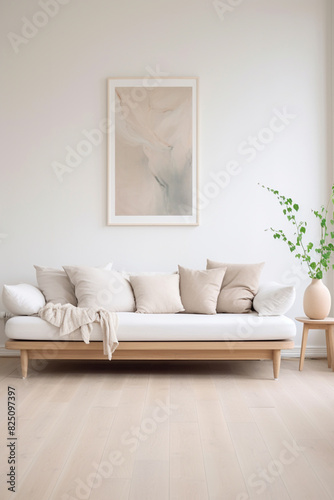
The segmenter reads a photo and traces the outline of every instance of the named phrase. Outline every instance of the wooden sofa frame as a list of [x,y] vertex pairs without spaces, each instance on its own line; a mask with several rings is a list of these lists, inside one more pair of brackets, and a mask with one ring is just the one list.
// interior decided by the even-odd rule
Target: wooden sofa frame
[[[273,368],[274,378],[278,380],[282,349],[292,349],[295,343],[291,340],[271,340],[269,341],[158,341],[120,342],[111,359],[134,360],[256,360],[268,359],[273,361]],[[99,341],[93,341],[88,344],[78,341],[61,341],[57,342],[28,340],[30,341],[10,340],[6,344],[6,349],[20,350],[22,377],[27,378],[29,359],[77,359],[81,360],[90,359],[108,359],[103,353],[103,343]]]

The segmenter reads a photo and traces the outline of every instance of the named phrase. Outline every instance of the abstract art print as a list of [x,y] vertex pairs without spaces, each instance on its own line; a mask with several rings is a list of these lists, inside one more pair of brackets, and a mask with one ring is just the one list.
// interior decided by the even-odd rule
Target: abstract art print
[[197,102],[198,82],[196,78],[108,78],[108,225],[198,225],[197,188],[198,179],[197,156]]

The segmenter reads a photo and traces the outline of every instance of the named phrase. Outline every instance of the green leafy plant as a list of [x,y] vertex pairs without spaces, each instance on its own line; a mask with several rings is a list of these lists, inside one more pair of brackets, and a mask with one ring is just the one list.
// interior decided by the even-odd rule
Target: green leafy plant
[[[291,198],[281,195],[279,191],[263,185],[261,187],[266,189],[276,197],[282,208],[283,214],[292,225],[294,229],[293,238],[294,241],[288,238],[283,230],[279,229],[269,228],[273,233],[274,239],[282,240],[288,244],[290,250],[296,258],[307,264],[309,277],[313,279],[322,279],[325,272],[332,268],[334,269],[334,265],[330,265],[331,258],[334,251],[334,244],[329,240],[334,240],[334,231],[330,231],[329,226],[334,226],[334,185],[332,186],[330,198],[326,208],[323,205],[319,211],[312,210],[312,212],[320,224],[320,238],[317,244],[310,242],[306,243],[305,239],[308,227],[307,222],[303,221],[298,221],[297,216],[299,209],[299,205],[293,202]],[[332,206],[331,211],[328,210],[330,205]]]

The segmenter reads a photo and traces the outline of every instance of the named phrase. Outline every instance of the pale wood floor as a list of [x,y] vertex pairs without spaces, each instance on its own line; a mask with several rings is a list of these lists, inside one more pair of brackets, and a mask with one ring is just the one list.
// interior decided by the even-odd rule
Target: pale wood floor
[[[298,360],[283,360],[279,382],[272,379],[272,363],[268,361],[176,362],[111,362],[55,361],[30,369],[28,380],[20,379],[19,359],[13,358],[0,358],[1,444],[0,458],[1,474],[0,498],[20,500],[168,500],[249,500],[308,500],[334,499],[334,373],[328,369],[326,360],[306,360],[303,373],[298,371]],[[15,387],[17,394],[17,455],[18,463],[17,494],[9,493],[6,488],[7,458],[7,385]]]

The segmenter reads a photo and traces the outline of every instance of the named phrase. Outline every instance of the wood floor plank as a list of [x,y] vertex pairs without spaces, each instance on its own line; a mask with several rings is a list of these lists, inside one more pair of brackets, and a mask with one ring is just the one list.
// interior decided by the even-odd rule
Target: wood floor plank
[[[50,479],[49,468],[47,467],[45,473],[42,464],[43,456],[40,457],[41,464],[40,465],[44,486],[44,492],[47,486],[51,492],[50,500],[57,500],[64,495],[76,497],[78,489],[85,490],[90,493],[91,489],[97,485],[99,486],[101,481],[96,475],[110,430],[111,424],[115,414],[115,409],[111,408],[95,407],[89,409],[85,419],[85,423],[81,431],[70,455],[55,486]],[[40,498],[36,493],[34,490],[35,498]]]
[[[275,407],[275,403],[267,384],[265,380],[255,380],[248,378],[244,378],[236,381],[237,386],[245,401],[248,408],[266,408]],[[270,387],[274,381],[269,381]]]
[[297,404],[295,396],[291,394],[280,384],[275,384],[272,390],[272,395],[275,401],[275,406],[280,417],[293,437],[298,443],[300,439],[321,439],[322,436],[319,430],[312,422],[303,408]]
[[326,402],[329,406],[333,407],[334,401],[334,377],[332,376],[332,372],[327,369],[314,372],[315,371],[306,370],[303,374],[303,379],[301,379],[304,385],[306,383],[309,391]]
[[299,443],[304,449],[303,454],[321,482],[323,486],[330,498],[334,498],[334,449],[324,438],[323,440],[317,439],[302,439]]
[[201,436],[202,450],[205,468],[209,498],[216,500],[223,498],[236,498],[240,491],[245,491],[246,487],[229,431],[221,409],[219,400],[201,401],[197,401],[198,421]]
[[193,393],[193,389],[190,375],[181,375],[177,374],[171,376],[170,383],[170,400],[174,407],[173,413],[171,415],[171,422],[197,422],[197,413],[196,402]]
[[152,460],[141,461],[136,461],[131,482],[130,494],[129,495],[129,500],[137,500],[141,499],[150,500],[169,500],[169,461]]
[[[89,498],[89,500],[113,499],[118,500],[128,500],[130,492],[131,483],[130,479],[104,477],[100,484],[98,488],[92,489]],[[107,476],[109,470],[105,466],[105,473]]]
[[189,422],[171,422],[170,439],[170,498],[176,499],[191,498],[199,498],[203,499],[208,498],[205,469],[204,465],[199,427],[197,423]]
[[150,375],[148,382],[144,408],[140,425],[140,432],[142,437],[136,452],[136,460],[157,460],[164,461],[169,460],[169,421],[173,406],[170,405],[170,381],[169,376],[161,376],[158,374],[155,376]]
[[317,392],[309,388],[308,384],[304,382],[302,378],[296,377],[290,379],[290,384],[286,386],[286,390],[300,408],[300,411],[304,413],[313,426],[321,435],[324,438],[334,446],[334,430],[333,405],[329,404],[327,398],[319,396]]
[[103,382],[97,398],[95,400],[95,405],[100,406],[105,406],[117,408],[119,404],[122,394],[123,387],[125,386],[126,380],[124,376],[118,376],[114,374],[111,375],[108,373],[102,376]]
[[0,382],[10,375],[19,376],[20,372],[20,358],[10,357],[1,357],[0,360]]
[[143,415],[140,424],[140,433],[141,437],[135,457],[136,460],[161,460],[159,461],[169,460],[169,426],[170,428],[169,419],[169,415],[163,411],[163,409],[158,406],[149,406],[144,409]]
[[[239,493],[241,497],[244,492],[244,495],[250,499],[267,500],[276,499],[285,500],[289,500],[289,496],[286,488],[279,475],[276,475],[278,464],[275,463],[259,431],[255,422],[234,422],[229,424],[229,427],[232,439],[245,480],[248,491]],[[269,481],[265,480],[266,477],[270,477]]]
[[146,396],[148,379],[144,379],[140,385],[125,385],[122,391],[119,401],[119,405],[124,405],[129,404],[131,405],[136,403],[140,404],[145,400]]
[[[92,401],[98,392],[99,385],[93,380],[84,376],[76,379],[77,390],[71,402],[47,402],[55,410],[47,412],[47,408],[43,409],[38,419],[28,419],[29,431],[26,429],[24,433],[24,438],[20,440],[20,446],[24,454],[24,459],[20,461],[21,476],[20,487],[20,491],[26,492],[30,488],[35,488],[31,470],[44,470],[44,478],[48,478],[48,487],[51,492],[59,477],[64,471],[67,458],[75,444],[78,435],[84,422]],[[25,465],[24,474],[22,477],[22,470],[21,463]],[[54,390],[50,395],[51,400],[54,393]],[[31,427],[31,423],[35,423],[35,427]],[[34,446],[34,443],[39,443],[38,447]],[[36,426],[36,420],[38,421],[38,425]]]
[[143,439],[147,437],[141,428],[143,420],[143,414],[145,406],[149,376],[129,377],[126,375],[119,400],[104,451],[101,457],[101,463],[111,463],[112,467],[110,477],[113,479],[123,479],[130,480],[132,476],[136,453]]
[[18,445],[20,472],[20,485],[24,482],[25,477],[29,474],[36,457],[44,447],[45,442],[51,433],[51,436],[57,427],[57,422],[61,417],[64,410],[64,406],[52,403],[48,403],[43,406],[42,407],[37,419],[19,420],[18,435]]
[[[260,433],[264,439],[274,461],[277,465],[277,471],[280,471],[280,476],[286,487],[290,495],[294,500],[298,500],[319,498],[326,500],[330,498],[321,482],[303,454],[304,450],[293,438],[279,416],[276,409],[272,408],[254,408],[252,411]],[[267,482],[271,481],[273,474],[268,476]]]
[[209,373],[205,375],[196,376],[192,378],[192,390],[195,400],[207,401],[208,400],[218,400],[218,394],[214,383]]
[[165,401],[169,401],[170,397],[170,377],[167,375],[161,375],[158,373],[156,374],[151,374],[148,381],[146,398],[145,403],[147,407],[151,407],[156,405],[156,400]]
[[228,378],[225,380],[222,378],[215,381],[217,393],[219,397],[226,422],[253,422],[253,417],[248,406],[245,398],[235,380]]
[[170,485],[170,493],[169,500],[183,500],[187,499],[196,500],[209,500],[206,481],[201,481],[196,478],[179,477],[177,478],[173,478]]
[[41,380],[36,383],[30,379],[9,384],[16,386],[18,396],[17,399],[18,404],[16,410],[16,420],[18,443],[18,452],[20,479],[20,484],[28,472],[35,457],[43,445],[43,442],[53,428],[63,409],[62,405],[54,403],[50,403],[48,396],[52,395],[56,387],[56,383],[51,386],[47,383],[44,388]]

